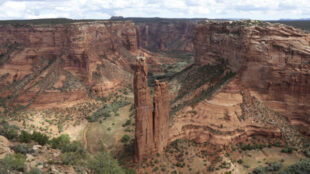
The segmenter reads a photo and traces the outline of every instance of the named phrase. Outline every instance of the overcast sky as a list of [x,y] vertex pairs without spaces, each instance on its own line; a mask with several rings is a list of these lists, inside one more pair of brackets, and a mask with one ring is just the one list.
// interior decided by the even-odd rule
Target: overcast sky
[[55,18],[62,17],[76,19],[106,19],[112,16],[137,17],[155,17],[178,18],[235,18],[258,19],[263,20],[267,19],[310,18],[310,0],[0,0],[0,20],[13,19]]

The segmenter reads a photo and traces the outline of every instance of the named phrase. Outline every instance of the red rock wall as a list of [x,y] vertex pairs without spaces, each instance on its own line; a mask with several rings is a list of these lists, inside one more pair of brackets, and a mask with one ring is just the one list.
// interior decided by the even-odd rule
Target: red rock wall
[[155,81],[154,94],[153,102],[154,104],[154,140],[157,151],[162,152],[164,148],[168,143],[168,137],[169,139],[168,133],[169,125],[169,121],[170,103],[169,98],[168,83],[166,82],[160,82],[157,80]]
[[[49,92],[56,93],[65,93],[78,94],[86,97],[88,92],[84,85],[90,86],[91,93],[95,95],[105,95],[117,85],[124,82],[130,83],[131,76],[128,72],[132,71],[130,65],[135,62],[135,55],[138,49],[136,31],[134,23],[125,21],[121,22],[113,21],[96,21],[94,22],[81,22],[66,24],[59,24],[51,25],[47,24],[37,25],[28,24],[22,25],[0,25],[0,54],[4,57],[0,61],[0,89],[2,98],[6,98],[10,95],[8,103],[25,105],[30,104],[35,105],[48,104],[37,98],[41,95],[47,96]],[[63,96],[55,99],[52,101],[59,102],[63,101]]]
[[138,40],[139,47],[145,48],[154,51],[182,51],[193,52],[192,36],[193,38],[193,31],[195,27],[195,21],[169,21],[165,22],[161,22],[137,22],[136,25],[137,30]]
[[216,22],[206,21],[197,25],[194,36],[194,44],[197,64],[214,63],[220,59],[226,59],[229,63],[229,67],[234,71],[239,72],[241,85],[249,89],[270,108],[288,117],[292,122],[297,124],[297,120],[310,123],[310,85],[309,81],[310,77],[310,34],[306,32],[287,26],[279,24],[262,23],[258,21]]
[[135,161],[139,161],[145,158],[151,157],[154,153],[158,152],[162,152],[163,148],[167,145],[168,136],[169,116],[169,96],[167,83],[163,82],[155,81],[154,96],[153,102],[154,104],[154,110],[151,102],[152,102],[148,85],[147,76],[147,66],[145,58],[139,58],[136,63],[134,79],[134,93],[136,114],[135,129]]
[[155,147],[154,143],[153,122],[152,105],[149,87],[148,88],[147,75],[148,71],[147,70],[147,65],[144,59],[138,59],[135,69],[134,82],[135,109],[136,110],[135,133],[135,160],[138,161],[149,156],[149,155],[153,153]]

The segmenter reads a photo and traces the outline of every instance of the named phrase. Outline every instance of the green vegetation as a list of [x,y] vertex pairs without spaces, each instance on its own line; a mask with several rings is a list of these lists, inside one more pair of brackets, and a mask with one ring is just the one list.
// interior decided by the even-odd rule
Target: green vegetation
[[89,159],[87,164],[88,168],[90,171],[90,173],[97,174],[125,174],[125,173],[116,160],[111,157],[108,153],[104,152],[101,152],[97,155],[96,155],[90,159]]
[[48,143],[49,139],[50,138],[46,135],[39,132],[34,131],[32,134],[32,140],[33,140],[40,144],[40,145],[44,145]]
[[258,167],[253,170],[253,174],[265,174],[265,168],[261,166]]
[[287,147],[285,147],[280,151],[283,153],[289,153],[289,154],[293,153],[293,152],[295,149],[291,147],[285,146]]
[[265,168],[266,171],[270,172],[274,172],[278,171],[282,168],[282,164],[278,162],[271,162],[273,163],[268,163],[268,166],[266,167]]
[[61,149],[68,144],[70,144],[70,138],[68,134],[63,134],[58,137],[56,138],[53,138],[50,142],[52,148],[57,149],[55,148]]
[[308,158],[310,158],[310,151],[307,149],[304,150],[304,155]]
[[227,61],[223,59],[219,59],[216,65],[211,65],[207,64],[207,65],[200,66],[193,64],[190,66],[179,72],[174,74],[170,79],[175,79],[181,84],[181,88],[178,90],[178,94],[174,101],[172,101],[172,105],[178,101],[182,99],[192,92],[206,84],[210,84],[208,88],[203,90],[193,98],[189,100],[183,101],[183,102],[173,106],[170,111],[170,116],[172,116],[178,111],[186,106],[193,106],[201,101],[206,99],[210,99],[213,94],[222,86],[229,80],[234,77],[236,73],[232,72],[227,69]]
[[19,141],[25,143],[29,143],[31,141],[32,135],[27,132],[23,130],[22,132],[21,130],[21,134],[19,136]]
[[266,145],[264,144],[257,144],[255,143],[251,144],[247,144],[243,145],[243,143],[239,143],[239,148],[240,146],[241,150],[246,151],[247,150],[251,150],[262,149],[266,147]]
[[305,159],[303,160],[302,160],[288,167],[279,173],[280,174],[309,174],[310,172],[310,161],[309,159]]
[[31,168],[31,170],[26,174],[41,174],[43,173],[39,170],[41,169],[35,168]]
[[56,149],[56,148],[61,150],[62,154],[61,155],[61,159],[63,163],[64,164],[69,165],[73,165],[79,163],[81,160],[82,159],[86,157],[86,153],[84,149],[80,143],[76,141],[73,141],[71,144],[69,135],[65,134],[63,134],[56,138],[53,138],[50,142],[52,148]]
[[159,171],[157,170],[160,168],[156,167],[152,169],[152,173],[153,172]]
[[93,114],[91,117],[86,117],[89,122],[94,122],[96,121],[101,117],[107,118],[111,116],[111,111],[112,111],[110,107],[110,105],[106,104],[101,108],[99,109],[94,113]]
[[14,125],[9,125],[6,121],[2,121],[0,124],[0,135],[2,135],[9,139],[26,143],[30,142],[32,140],[40,144],[41,145],[46,145],[44,144],[48,143],[49,137],[44,134],[35,131],[31,134],[25,131],[21,131],[20,135],[19,132],[20,128]]
[[6,121],[2,120],[4,121],[1,121],[0,126],[0,135],[4,136],[9,139],[12,140],[16,140],[18,137],[18,133],[19,129],[18,127],[13,125],[9,125]]
[[10,155],[6,155],[5,158],[0,160],[0,173],[3,174],[7,174],[12,173],[9,171],[15,170],[20,172],[24,172],[26,168],[25,161],[25,159],[23,155],[21,154],[13,154],[15,155],[8,154]]
[[208,82],[210,83],[209,87],[205,90],[203,90],[197,95],[193,98],[171,108],[170,115],[171,116],[172,116],[178,111],[188,105],[192,106],[198,103],[203,100],[208,99],[210,99],[213,94],[222,86],[229,80],[234,77],[236,73],[230,71],[228,72],[223,76],[225,64],[224,65],[223,63],[215,66],[206,65],[202,67],[200,67],[193,73],[188,74],[187,79],[192,79],[190,80],[184,81],[184,83],[177,96],[174,102],[182,98],[187,94],[192,91],[199,88],[200,87],[204,84]]
[[121,138],[121,142],[125,144],[126,143],[130,140],[130,136],[126,134]]
[[130,117],[122,126],[125,127],[130,125],[132,121]]
[[310,21],[308,20],[290,20],[286,21],[284,20],[280,20],[278,21],[270,21],[268,22],[277,23],[281,23],[287,25],[288,25],[301,29],[305,30],[310,31]]
[[10,57],[11,53],[17,49],[19,45],[16,41],[14,43],[10,43],[8,40],[5,44],[6,47],[8,48],[6,53],[5,54],[1,54],[0,57],[0,66],[4,64],[4,63],[10,59]]
[[10,148],[16,153],[17,153],[25,155],[28,153],[33,153],[34,151],[33,149],[26,146],[27,145],[20,144],[16,144],[18,145],[10,146]]
[[104,104],[105,105],[101,108],[100,108],[90,116],[86,117],[86,119],[90,122],[94,122],[98,120],[99,118],[103,117],[105,119],[111,116],[113,112],[116,117],[118,114],[118,110],[123,107],[131,103],[126,100],[122,99],[120,99],[116,98],[112,103]]

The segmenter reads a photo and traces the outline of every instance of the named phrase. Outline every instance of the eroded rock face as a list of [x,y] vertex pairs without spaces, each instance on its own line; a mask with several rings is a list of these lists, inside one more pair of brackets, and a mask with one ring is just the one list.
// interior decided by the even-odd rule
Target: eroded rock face
[[10,142],[6,137],[2,136],[0,136],[0,159],[2,159],[8,154],[13,153],[13,152],[10,148],[11,143]]
[[154,104],[154,113],[153,111],[154,117],[154,139],[156,148],[160,153],[168,143],[168,138],[169,138],[168,134],[169,124],[170,101],[168,89],[168,83],[166,82],[160,82],[157,80],[155,81],[154,94],[153,102]]
[[138,37],[138,43],[140,47],[145,48],[156,51],[183,51],[192,52],[193,48],[192,39],[196,21],[192,21],[188,20],[189,21],[177,21],[147,22],[148,21],[142,22],[136,22],[137,33]]
[[310,123],[309,117],[310,109],[310,34],[306,32],[284,25],[278,24],[263,23],[258,21],[216,22],[206,21],[199,24],[196,28],[194,42],[197,64],[214,63],[221,59],[226,60],[233,71],[240,73],[240,85],[249,89],[249,91],[265,103],[266,106],[280,113],[290,119],[291,123],[298,124]]
[[0,25],[0,52],[1,56],[0,63],[0,84],[1,98],[5,99],[7,104],[22,105],[26,106],[30,104],[33,106],[75,100],[86,97],[88,93],[85,86],[89,86],[90,94],[102,96],[108,93],[116,86],[125,82],[131,83],[131,69],[130,64],[135,62],[135,55],[138,49],[136,31],[134,23],[124,21],[120,22],[114,21],[97,21],[93,22],[80,22],[65,24],[58,24],[52,25],[46,24],[36,25],[32,24],[16,25]]
[[168,87],[167,82],[163,82],[155,81],[154,96],[153,100],[154,110],[151,101],[150,90],[148,86],[147,79],[147,65],[144,58],[138,58],[135,69],[134,82],[134,87],[135,107],[136,111],[135,132],[135,161],[139,161],[145,158],[151,157],[154,153],[158,152],[162,152],[163,148],[167,145],[169,136],[168,137],[169,115],[169,98]]
[[141,58],[137,60],[135,69],[134,82],[134,88],[135,108],[136,112],[135,127],[135,160],[138,161],[149,156],[154,153],[155,146],[154,141],[153,124],[152,103],[150,94],[150,90],[148,86],[147,79],[147,65],[144,59]]
[[[194,105],[188,105],[182,108],[173,118],[172,125],[169,129],[169,142],[178,139],[191,139],[201,143],[208,142],[217,145],[230,145],[240,141],[244,138],[255,135],[264,137],[279,138],[294,146],[302,145],[301,133],[309,136],[310,90],[310,63],[310,34],[285,25],[264,23],[256,21],[217,22],[207,21],[197,25],[194,36],[195,62],[195,67],[203,67],[207,65],[222,65],[228,71],[233,71],[237,74],[225,84],[217,87],[217,91],[210,98],[206,98]],[[209,88],[212,82],[208,82],[188,94],[183,100],[199,97],[200,92]],[[173,80],[170,84],[186,84],[187,75],[191,73],[190,68],[188,73]],[[298,125],[299,131],[295,129],[294,125]]]

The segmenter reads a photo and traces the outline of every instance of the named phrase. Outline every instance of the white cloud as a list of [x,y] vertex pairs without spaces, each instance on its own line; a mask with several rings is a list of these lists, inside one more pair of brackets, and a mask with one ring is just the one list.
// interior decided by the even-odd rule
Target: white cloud
[[310,0],[287,0],[155,0],[157,1],[151,0],[0,0],[0,19],[19,19],[42,18],[49,18],[64,17],[76,19],[84,19],[88,18],[101,19],[105,19],[115,15],[129,17],[167,17],[171,18],[176,17],[182,18],[186,17],[223,18],[241,18],[264,19],[295,18],[310,18]]

